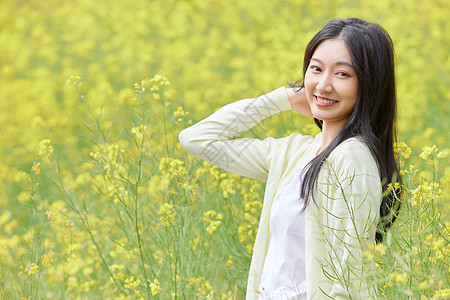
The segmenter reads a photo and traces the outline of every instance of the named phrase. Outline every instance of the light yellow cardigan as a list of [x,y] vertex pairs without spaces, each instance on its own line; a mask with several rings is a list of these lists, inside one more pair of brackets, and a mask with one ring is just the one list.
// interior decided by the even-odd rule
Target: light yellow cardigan
[[[319,173],[317,187],[314,191],[314,202],[311,198],[306,211],[306,259],[307,293],[308,299],[376,299],[376,289],[369,279],[369,273],[373,271],[373,265],[368,266],[362,263],[362,253],[369,244],[374,243],[376,226],[378,222],[382,191],[377,164],[366,145],[356,137],[347,140],[335,148]],[[267,138],[263,140],[244,138],[237,138],[241,133],[248,130],[264,119],[279,112],[292,109],[284,86],[268,94],[252,99],[245,99],[226,105],[205,119],[180,132],[179,139],[185,149],[195,155],[223,169],[243,176],[267,181],[259,227],[256,238],[249,274],[247,289],[247,299],[258,299],[258,288],[270,239],[269,221],[272,202],[287,186],[293,179],[295,168],[306,166],[314,157],[321,145],[321,132],[315,137],[295,133],[283,138]]]

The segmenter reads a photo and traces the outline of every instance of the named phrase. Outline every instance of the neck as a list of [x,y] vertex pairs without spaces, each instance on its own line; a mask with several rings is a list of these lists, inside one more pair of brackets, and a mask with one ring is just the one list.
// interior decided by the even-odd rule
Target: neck
[[332,123],[324,121],[322,127],[322,140],[321,151],[329,146],[333,140],[339,133],[345,124],[345,122],[343,123]]

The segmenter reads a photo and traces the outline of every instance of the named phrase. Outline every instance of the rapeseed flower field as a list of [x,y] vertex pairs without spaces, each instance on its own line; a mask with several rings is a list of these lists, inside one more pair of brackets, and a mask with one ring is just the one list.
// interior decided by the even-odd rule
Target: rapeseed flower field
[[[344,0],[216,1],[147,0],[134,2],[117,0],[29,1],[2,0],[0,4],[0,196],[0,299],[244,299],[248,270],[263,197],[264,183],[225,172],[186,153],[177,140],[179,131],[230,102],[263,94],[300,78],[304,47],[314,33],[330,19],[338,17],[357,17],[382,24],[391,35],[396,48],[399,109],[397,154],[402,163],[404,191],[401,214],[384,242],[364,250],[364,259],[376,265],[376,272],[370,275],[382,299],[450,299],[450,193],[449,141],[450,31],[450,6],[446,0],[417,1],[413,0],[348,1]],[[313,123],[289,110],[264,121],[245,135],[261,138],[268,136],[281,137],[297,131],[308,134],[318,133]]]

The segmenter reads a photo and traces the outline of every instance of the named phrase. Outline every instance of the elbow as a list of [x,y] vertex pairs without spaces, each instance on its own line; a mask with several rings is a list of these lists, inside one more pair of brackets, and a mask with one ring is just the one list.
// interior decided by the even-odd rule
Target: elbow
[[183,148],[188,151],[189,145],[189,140],[188,135],[186,131],[188,130],[186,129],[185,129],[181,131],[178,136],[179,141]]
[[190,128],[186,128],[179,133],[178,138],[180,143],[185,150],[191,153],[195,153],[195,140],[192,135],[191,132]]

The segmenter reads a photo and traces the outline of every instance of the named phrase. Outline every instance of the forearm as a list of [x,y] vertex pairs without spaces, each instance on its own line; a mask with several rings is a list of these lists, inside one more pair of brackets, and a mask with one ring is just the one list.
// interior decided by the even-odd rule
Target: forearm
[[269,140],[262,141],[255,139],[236,139],[241,133],[248,130],[264,119],[279,112],[292,108],[283,87],[270,93],[256,98],[240,100],[227,105],[223,107],[207,118],[180,132],[179,137],[180,142],[185,149],[198,157],[226,170],[242,175],[254,178],[265,178],[267,171],[267,163],[264,153],[270,142]]

